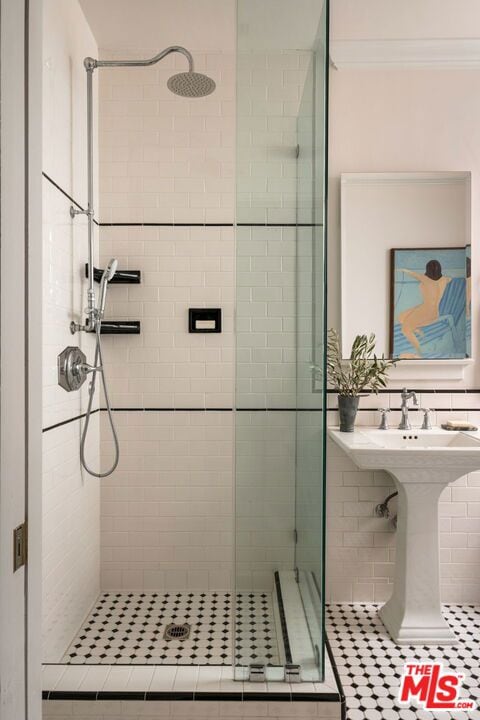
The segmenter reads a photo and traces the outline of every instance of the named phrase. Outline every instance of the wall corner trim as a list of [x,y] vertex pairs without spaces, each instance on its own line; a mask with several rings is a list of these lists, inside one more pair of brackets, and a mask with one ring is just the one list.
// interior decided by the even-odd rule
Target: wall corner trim
[[333,66],[338,70],[349,69],[367,69],[385,67],[399,68],[420,67],[436,69],[480,69],[480,38],[470,38],[446,39],[397,39],[385,40],[373,39],[332,41],[330,47],[330,55]]

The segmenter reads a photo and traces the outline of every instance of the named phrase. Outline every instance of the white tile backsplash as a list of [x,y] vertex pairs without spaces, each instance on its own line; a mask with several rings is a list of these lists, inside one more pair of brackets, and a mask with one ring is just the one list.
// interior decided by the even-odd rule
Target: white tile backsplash
[[[327,448],[327,601],[342,602],[383,602],[391,595],[395,555],[395,531],[388,519],[374,517],[374,507],[396,489],[392,480],[386,472],[359,470],[330,439]],[[477,603],[480,599],[480,583],[477,570],[480,557],[480,525],[478,495],[478,473],[471,473],[444,490],[440,500],[441,596],[443,602],[464,603]],[[477,407],[474,393],[453,393],[422,393],[419,399],[421,405],[437,409],[432,421],[439,423],[449,418],[465,418],[478,423],[478,414],[472,408]],[[399,392],[389,395],[371,396],[361,401],[363,407],[399,406]],[[378,413],[359,411],[358,425],[373,425],[379,420]],[[339,424],[335,412],[328,412],[329,425]],[[395,412],[388,415],[391,428],[399,421]],[[390,502],[391,509],[396,512],[396,499]],[[329,400],[335,405],[335,400],[330,396]]]

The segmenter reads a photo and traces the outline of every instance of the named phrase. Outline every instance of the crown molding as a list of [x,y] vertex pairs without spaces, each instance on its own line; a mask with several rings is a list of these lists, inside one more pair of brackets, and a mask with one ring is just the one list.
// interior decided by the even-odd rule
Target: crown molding
[[436,69],[480,69],[480,38],[462,38],[458,39],[421,39],[409,40],[405,39],[391,40],[346,40],[332,41],[330,45],[330,58],[334,67],[339,70],[352,68],[363,69],[385,67],[405,68],[414,67],[422,67]]

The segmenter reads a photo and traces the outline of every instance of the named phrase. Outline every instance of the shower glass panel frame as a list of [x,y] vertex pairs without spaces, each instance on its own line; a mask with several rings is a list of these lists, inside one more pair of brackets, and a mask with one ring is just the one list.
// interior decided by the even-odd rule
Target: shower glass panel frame
[[302,9],[281,0],[274,15],[269,0],[238,0],[237,78],[236,279],[235,490],[235,678],[248,679],[256,670],[269,681],[286,679],[285,667],[305,681],[322,681],[324,670],[324,579],[326,396],[325,379],[326,211],[327,141],[328,1],[312,16],[313,3],[301,0]]

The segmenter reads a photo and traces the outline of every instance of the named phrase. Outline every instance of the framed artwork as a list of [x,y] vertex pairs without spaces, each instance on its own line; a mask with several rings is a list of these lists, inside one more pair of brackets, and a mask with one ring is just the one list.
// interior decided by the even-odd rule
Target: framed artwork
[[402,359],[470,358],[470,246],[449,248],[404,248],[391,250],[390,348],[390,356]]

